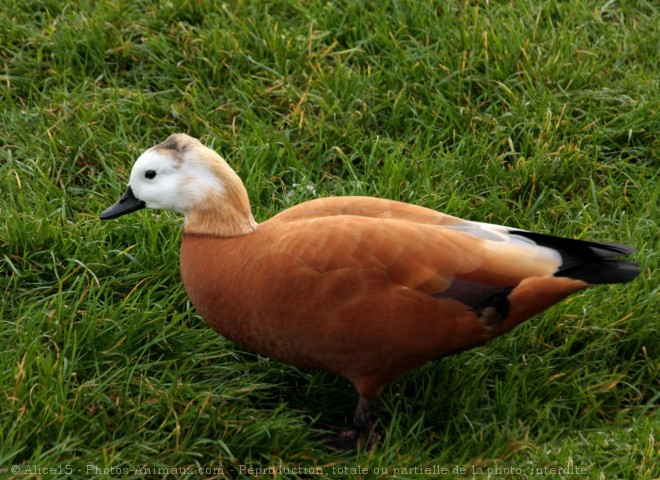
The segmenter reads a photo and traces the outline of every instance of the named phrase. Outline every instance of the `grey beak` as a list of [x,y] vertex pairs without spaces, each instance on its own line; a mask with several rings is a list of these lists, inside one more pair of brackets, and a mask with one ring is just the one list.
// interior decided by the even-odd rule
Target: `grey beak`
[[104,220],[113,219],[126,214],[145,208],[145,202],[136,198],[130,186],[129,186],[125,194],[114,204],[103,211],[100,215],[100,219]]

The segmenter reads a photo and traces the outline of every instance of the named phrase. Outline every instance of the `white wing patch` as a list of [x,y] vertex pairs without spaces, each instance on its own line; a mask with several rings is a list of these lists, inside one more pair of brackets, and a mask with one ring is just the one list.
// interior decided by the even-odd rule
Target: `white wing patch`
[[[444,227],[450,229],[457,231],[486,240],[494,242],[501,242],[509,245],[529,248],[529,257],[536,257],[540,260],[551,260],[557,262],[558,268],[562,262],[561,254],[555,249],[539,245],[531,239],[523,236],[510,234],[513,232],[523,230],[510,227],[479,222],[465,221],[451,225]],[[492,246],[497,249],[497,244]]]

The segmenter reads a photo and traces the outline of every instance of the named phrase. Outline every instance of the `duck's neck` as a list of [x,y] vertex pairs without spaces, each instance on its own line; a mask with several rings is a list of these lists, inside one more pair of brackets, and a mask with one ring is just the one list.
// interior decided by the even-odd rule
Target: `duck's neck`
[[241,183],[225,190],[222,195],[217,195],[212,198],[208,198],[185,215],[184,228],[184,234],[224,237],[233,237],[246,235],[257,229],[257,224],[252,215],[247,193]]

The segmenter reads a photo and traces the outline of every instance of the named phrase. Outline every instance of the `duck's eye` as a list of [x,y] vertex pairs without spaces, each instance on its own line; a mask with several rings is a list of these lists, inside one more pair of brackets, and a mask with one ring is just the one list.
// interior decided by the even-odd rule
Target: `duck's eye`
[[145,177],[148,179],[153,179],[156,175],[156,171],[152,170],[147,170],[145,173]]

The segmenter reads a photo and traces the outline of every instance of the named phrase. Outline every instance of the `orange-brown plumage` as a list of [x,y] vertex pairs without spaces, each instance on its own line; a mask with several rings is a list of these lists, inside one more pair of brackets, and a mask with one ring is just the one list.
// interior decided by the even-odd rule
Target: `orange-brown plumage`
[[[628,282],[638,274],[637,265],[615,257],[633,252],[625,246],[568,240],[468,221],[409,204],[366,197],[321,198],[289,209],[258,225],[253,220],[243,184],[218,154],[185,135],[178,135],[147,151],[135,165],[126,197],[101,215],[109,219],[142,207],[169,208],[186,214],[181,248],[181,275],[190,299],[205,321],[222,335],[255,352],[292,365],[329,370],[350,379],[362,397],[356,416],[357,423],[370,423],[371,415],[366,406],[386,385],[412,369],[435,358],[472,348],[504,333],[563,298],[594,283]],[[152,184],[151,174],[162,183]]]
[[[548,276],[557,267],[531,263],[526,270],[516,263],[498,264],[483,256],[482,240],[453,232],[435,232],[439,227],[397,220],[342,215],[289,221],[275,217],[263,223],[250,235],[228,238],[184,234],[181,250],[181,270],[184,284],[193,303],[210,326],[226,337],[250,349],[288,364],[334,371],[358,383],[371,376],[378,377],[380,384],[360,392],[364,397],[377,395],[382,388],[408,370],[435,358],[481,344],[504,332],[504,325],[489,327],[465,304],[449,298],[436,298],[431,295],[446,289],[455,277],[473,279],[483,274],[496,285],[515,285],[531,274],[538,275],[546,270],[544,282],[564,296],[587,286],[586,282]],[[526,297],[528,307],[536,312],[548,307],[546,296]],[[492,263],[501,268],[500,274],[483,268]],[[362,199],[352,198],[358,206]],[[520,309],[513,303],[512,311]]]

